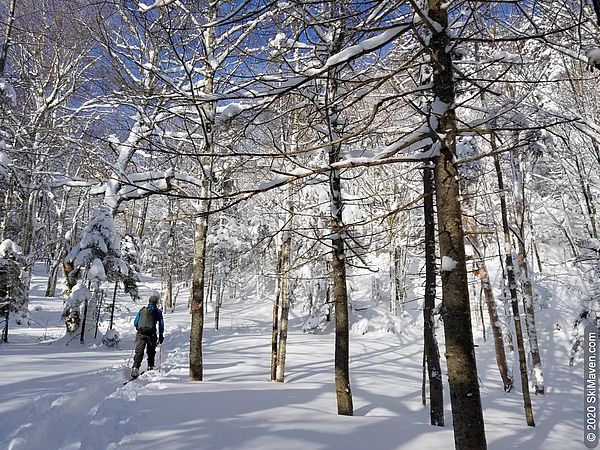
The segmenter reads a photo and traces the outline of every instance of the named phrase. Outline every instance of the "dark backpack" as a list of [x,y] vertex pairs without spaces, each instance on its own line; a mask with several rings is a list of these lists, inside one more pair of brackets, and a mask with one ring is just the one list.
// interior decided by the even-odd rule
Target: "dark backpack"
[[151,310],[144,306],[140,311],[140,317],[137,329],[140,334],[148,336],[154,335],[156,332],[156,321],[154,311],[154,309]]

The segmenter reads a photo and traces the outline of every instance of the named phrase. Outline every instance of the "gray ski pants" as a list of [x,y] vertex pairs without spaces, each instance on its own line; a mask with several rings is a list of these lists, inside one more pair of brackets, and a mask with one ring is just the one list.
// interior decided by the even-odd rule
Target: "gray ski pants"
[[144,355],[145,348],[147,352],[148,364],[149,367],[154,367],[157,341],[158,340],[156,335],[147,336],[137,333],[136,337],[135,346],[135,353],[133,367],[139,369]]

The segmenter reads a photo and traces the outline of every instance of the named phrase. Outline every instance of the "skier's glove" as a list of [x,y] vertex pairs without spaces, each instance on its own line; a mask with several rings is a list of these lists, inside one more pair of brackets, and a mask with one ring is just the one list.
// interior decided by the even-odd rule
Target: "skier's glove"
[[164,340],[164,338],[163,334],[160,334],[159,339],[159,344],[162,344]]

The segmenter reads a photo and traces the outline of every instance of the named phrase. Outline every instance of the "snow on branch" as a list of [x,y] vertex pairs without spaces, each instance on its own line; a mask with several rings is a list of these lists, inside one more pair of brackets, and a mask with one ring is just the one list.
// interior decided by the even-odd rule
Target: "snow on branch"
[[[309,168],[298,168],[288,173],[283,174],[267,182],[261,183],[255,190],[242,192],[239,194],[248,193],[255,193],[267,191],[275,188],[283,186],[290,182],[321,174],[328,173],[334,170],[339,170],[363,167],[371,167],[395,163],[410,162],[421,162],[435,157],[439,155],[439,146],[429,144],[430,149],[421,153],[415,154],[410,154],[394,157],[381,157],[381,153],[377,156],[372,158],[366,157],[347,158],[336,163],[325,166]],[[427,144],[423,143],[419,148],[424,148]],[[394,153],[400,150],[399,147]],[[426,138],[424,142],[430,139]]]
[[403,23],[389,29],[380,34],[367,39],[344,49],[328,58],[325,64],[319,68],[311,68],[304,73],[309,76],[321,74],[325,71],[337,66],[348,62],[359,57],[377,50],[385,46],[412,27],[414,23],[407,24]]
[[172,4],[176,2],[178,0],[155,0],[152,4],[148,5],[140,1],[139,4],[139,10],[142,12],[148,12],[154,9],[162,7],[165,7]]

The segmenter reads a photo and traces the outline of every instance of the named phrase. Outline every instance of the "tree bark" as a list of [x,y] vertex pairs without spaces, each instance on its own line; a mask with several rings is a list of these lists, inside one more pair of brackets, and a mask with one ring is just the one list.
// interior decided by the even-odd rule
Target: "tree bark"
[[596,238],[598,237],[596,218],[596,206],[594,202],[594,198],[591,190],[589,181],[586,180],[585,168],[582,161],[575,155],[575,161],[578,177],[578,179],[586,207],[586,212],[590,223],[588,230],[591,237]]
[[454,71],[450,52],[452,45],[448,33],[448,13],[443,0],[428,0],[429,16],[437,26],[431,29],[430,51],[433,69],[433,91],[435,98],[433,111],[438,120],[435,131],[439,137],[440,154],[436,159],[434,168],[439,236],[439,245],[442,262],[450,266],[441,272],[442,286],[442,314],[445,332],[446,354],[453,421],[455,446],[457,450],[487,449],[474,348],[471,321],[461,208],[459,197],[459,175],[456,163],[456,131]]
[[425,254],[426,261],[425,296],[423,312],[424,320],[424,342],[430,393],[430,417],[431,425],[444,426],[443,393],[443,386],[438,344],[435,335],[435,326],[433,318],[433,311],[435,307],[436,287],[436,255],[434,209],[433,197],[434,193],[433,184],[433,173],[431,168],[425,167],[423,172],[424,188]]
[[288,218],[281,250],[281,315],[279,331],[279,340],[277,354],[276,382],[284,382],[285,376],[285,370],[287,341],[289,312],[290,304],[290,286],[289,279],[290,275],[291,241],[291,234],[293,215],[291,205],[290,208]]
[[10,0],[6,27],[6,31],[2,45],[0,56],[0,76],[4,76],[5,68],[9,50],[11,42],[11,36],[14,22],[15,18],[16,0]]
[[194,256],[192,278],[191,313],[192,317],[190,335],[190,367],[189,376],[192,381],[203,381],[202,341],[204,322],[204,275],[206,263],[206,242],[207,242],[210,202],[202,201],[202,209],[207,212],[196,219],[194,242]]
[[83,315],[81,323],[80,341],[81,345],[85,343],[85,333],[86,323],[88,312],[88,301],[87,297],[84,301],[84,308]]
[[[190,333],[190,380],[203,381],[202,341],[205,316],[204,279],[206,267],[206,252],[211,204],[210,200],[202,200],[200,206],[201,216],[196,219],[196,223],[194,243],[194,259],[192,279],[192,296],[191,300],[192,322]],[[215,59],[216,35],[216,27],[215,23],[218,18],[219,6],[219,1],[214,1],[207,7],[207,17],[209,24],[203,34],[203,41],[206,57],[204,66],[203,94],[210,95],[215,94],[215,74],[216,68],[211,63]],[[196,97],[192,73],[188,72],[191,84],[191,95],[203,124],[204,143],[203,150],[206,154],[211,154],[214,150],[214,130],[216,111],[216,102],[208,104],[201,102]],[[203,173],[203,184],[202,193],[209,197],[211,184],[213,179],[212,166],[212,161],[210,157],[203,157],[201,161],[201,169]]]
[[[339,170],[331,170],[329,177],[331,204],[332,257],[331,265],[333,290],[332,294],[335,307],[335,376],[336,392],[338,415],[353,415],[353,403],[350,383],[349,364],[349,332],[348,299],[346,276],[345,254],[344,241],[342,237],[344,230],[342,218],[343,202],[341,191],[341,178]],[[339,161],[340,146],[338,145],[330,147],[329,163],[333,164]]]
[[173,312],[174,303],[173,296],[173,284],[172,275],[170,271],[169,271],[166,276],[167,277],[166,288],[165,303],[164,307],[165,311]]
[[220,315],[220,310],[224,293],[225,284],[225,280],[222,278],[218,280],[217,289],[217,295],[215,303],[214,327],[215,331],[219,329]]
[[516,229],[518,234],[517,239],[518,256],[517,260],[519,265],[525,316],[526,329],[529,342],[532,365],[532,380],[536,394],[544,394],[544,385],[543,370],[537,334],[535,315],[533,288],[529,267],[527,260],[525,244],[525,201],[524,182],[522,170],[519,159],[519,156],[514,149],[511,153],[511,165],[513,177],[513,194],[515,205],[515,211]]
[[[500,194],[501,211],[505,245],[505,260],[507,280],[511,299],[511,303],[515,327],[515,331],[519,361],[519,368],[521,379],[522,391],[526,420],[528,426],[535,426],[529,390],[529,386],[526,357],[520,316],[516,286],[517,281],[514,271],[514,265],[512,255],[512,249],[509,226],[503,179],[499,158],[496,154],[494,157],[494,163],[498,181],[498,187]],[[492,148],[494,151],[495,143],[495,138],[492,134]]]
[[115,284],[112,301],[111,308],[111,312],[109,326],[109,330],[113,330],[114,315],[116,303],[116,299],[118,287],[118,281],[116,281]]
[[0,242],[4,241],[7,237],[7,230],[9,222],[9,212],[12,207],[12,189],[10,186],[6,186],[6,190],[4,195],[2,197],[3,202],[2,207],[2,219],[0,223]]
[[[334,236],[340,236],[332,239],[332,262],[333,299],[335,307],[335,326],[336,330],[335,341],[335,377],[338,414],[343,415],[353,415],[353,402],[350,384],[349,363],[349,338],[348,297],[347,293],[344,243],[341,237],[342,227],[340,220],[332,217],[332,231]],[[339,184],[340,180],[338,172],[337,176],[333,176],[332,184]],[[341,204],[341,197],[338,202]]]
[[10,309],[7,305],[7,309],[4,315],[4,325],[2,333],[2,342],[6,343],[8,342],[9,324],[10,313]]
[[147,217],[147,213],[149,205],[149,198],[145,198],[141,207],[138,219],[136,226],[136,234],[139,239],[143,238],[145,227],[145,222]]
[[281,251],[278,253],[277,260],[276,275],[277,273],[274,299],[273,303],[272,324],[271,353],[271,381],[276,381],[276,376],[278,345],[278,336],[279,314],[279,309],[281,290],[281,268],[282,262]]
[[45,295],[47,297],[54,297],[56,293],[56,289],[59,267],[62,261],[67,255],[64,233],[66,218],[66,214],[69,198],[69,192],[68,188],[63,195],[60,206],[56,207],[57,213],[57,228],[56,237],[57,241],[55,246],[54,257],[50,270]]

